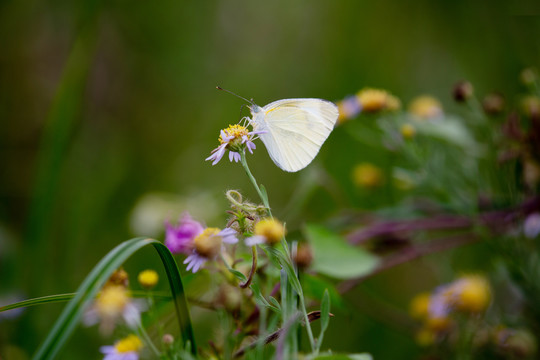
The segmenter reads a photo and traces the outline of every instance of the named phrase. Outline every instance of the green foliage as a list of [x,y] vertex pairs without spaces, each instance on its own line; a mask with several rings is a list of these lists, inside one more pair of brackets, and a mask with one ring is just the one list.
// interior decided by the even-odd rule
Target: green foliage
[[318,225],[307,225],[305,229],[305,234],[313,248],[314,257],[313,264],[313,268],[319,273],[340,279],[345,279],[354,278],[369,274],[377,265],[378,261],[377,257],[357,247],[347,244],[343,238],[323,227]]

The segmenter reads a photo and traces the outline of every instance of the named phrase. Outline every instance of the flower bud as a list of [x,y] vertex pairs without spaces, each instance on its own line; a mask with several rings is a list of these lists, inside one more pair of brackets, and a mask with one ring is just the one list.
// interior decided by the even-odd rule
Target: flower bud
[[456,84],[453,89],[453,97],[455,101],[460,102],[465,102],[473,96],[473,91],[474,93],[473,87],[471,83],[467,81],[463,81]]
[[164,334],[162,338],[162,343],[165,345],[169,346],[173,344],[174,342],[174,337],[170,334],[166,333],[168,334]]
[[313,254],[311,248],[308,244],[304,243],[299,243],[297,249],[296,253],[294,256],[294,260],[298,267],[301,268],[306,268],[310,266],[313,260]]
[[523,84],[527,86],[531,86],[532,85],[537,81],[538,77],[538,75],[536,69],[532,68],[527,68],[522,71],[520,75],[520,79]]
[[523,98],[521,103],[522,107],[522,109],[525,115],[530,118],[539,118],[540,116],[540,98],[537,96],[531,95],[524,98]]
[[469,275],[457,280],[452,286],[454,288],[455,304],[456,309],[465,312],[478,313],[486,310],[491,300],[491,290],[488,282],[484,277],[477,275]]
[[150,289],[154,287],[157,283],[159,279],[159,277],[156,271],[149,269],[143,271],[139,273],[138,277],[138,281],[141,286],[147,289]]
[[504,111],[505,106],[505,102],[504,98],[501,94],[495,93],[487,94],[482,101],[482,105],[484,112],[488,115],[495,115],[499,114]]
[[123,268],[119,268],[112,273],[107,282],[105,286],[113,285],[127,287],[129,284],[129,278],[128,274]]
[[416,130],[414,126],[408,123],[401,125],[400,131],[404,139],[410,139],[414,137],[416,133]]

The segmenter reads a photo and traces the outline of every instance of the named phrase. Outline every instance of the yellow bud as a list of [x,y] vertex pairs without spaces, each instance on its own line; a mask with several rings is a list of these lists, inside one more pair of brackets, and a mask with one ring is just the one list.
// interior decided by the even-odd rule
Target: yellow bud
[[414,126],[408,123],[401,125],[400,131],[404,139],[410,139],[414,137],[416,133],[416,130]]
[[149,289],[153,288],[157,283],[159,279],[159,277],[156,271],[149,269],[143,271],[139,273],[138,277],[138,281],[142,287]]

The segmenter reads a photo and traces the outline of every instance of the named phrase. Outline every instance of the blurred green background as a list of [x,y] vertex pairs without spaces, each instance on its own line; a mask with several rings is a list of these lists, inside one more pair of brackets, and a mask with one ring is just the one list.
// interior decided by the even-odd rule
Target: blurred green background
[[[472,82],[479,93],[497,90],[511,96],[517,92],[517,76],[524,67],[540,65],[540,23],[537,2],[479,1],[249,1],[47,1],[5,0],[0,3],[0,164],[0,297],[11,295],[26,298],[73,291],[91,269],[115,244],[134,236],[162,236],[161,224],[187,210],[209,224],[220,226],[226,219],[224,190],[238,188],[253,198],[257,197],[239,166],[223,161],[214,167],[204,160],[218,143],[219,130],[239,120],[240,100],[214,88],[218,84],[262,105],[281,98],[314,97],[336,101],[366,86],[385,88],[406,103],[417,94],[429,93],[439,98],[449,112],[454,110],[450,95],[452,85],[463,78]],[[292,211],[289,202],[302,182],[317,176],[317,167],[331,168],[330,176],[342,184],[350,184],[350,166],[360,161],[377,162],[381,154],[354,147],[346,133],[336,128],[313,165],[298,174],[285,173],[272,164],[261,142],[249,160],[255,176],[266,185],[276,215],[294,214],[287,226],[297,230],[305,220],[317,221],[348,207],[370,207],[360,193],[337,204],[327,193],[316,192],[299,211]],[[411,334],[370,312],[369,296],[352,296],[348,307],[336,314],[343,319],[330,326],[325,345],[335,350],[372,352],[377,359],[415,358],[417,350]],[[29,308],[17,319],[0,319],[0,350],[32,353],[47,333],[62,308],[61,304]],[[420,262],[379,276],[364,285],[374,303],[388,303],[403,310],[412,295],[438,283],[436,276],[426,275]],[[110,342],[99,337],[94,329],[80,329],[62,354],[63,358],[98,358],[98,345]],[[152,251],[127,263],[127,270],[160,265]]]

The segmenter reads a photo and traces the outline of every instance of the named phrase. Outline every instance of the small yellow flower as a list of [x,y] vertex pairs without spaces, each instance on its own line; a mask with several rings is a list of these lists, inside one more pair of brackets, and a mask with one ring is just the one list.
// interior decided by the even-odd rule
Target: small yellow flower
[[153,288],[157,283],[159,279],[159,277],[156,271],[149,269],[143,271],[139,273],[138,277],[138,281],[142,287],[149,289]]
[[206,228],[202,233],[195,237],[194,242],[195,249],[197,253],[207,258],[212,258],[216,257],[219,253],[221,249],[222,241],[222,237],[218,235],[221,231],[221,230],[217,228]]
[[267,218],[260,221],[255,225],[254,230],[254,235],[257,236],[264,237],[266,243],[273,245],[279,243],[285,235],[285,229],[282,223],[272,218]]
[[389,95],[385,90],[367,88],[358,92],[357,95],[358,100],[362,106],[362,112],[369,112],[374,113],[386,109]]
[[427,292],[423,292],[415,296],[412,300],[410,304],[409,311],[410,315],[414,318],[420,320],[426,319],[428,317],[428,313],[431,295]]
[[438,100],[430,96],[425,95],[418,97],[411,102],[409,106],[409,112],[414,115],[421,119],[430,119],[440,117],[443,113],[442,105]]
[[139,337],[135,335],[132,334],[116,342],[114,346],[117,351],[117,352],[121,353],[134,352],[138,352],[143,346],[143,344]]
[[353,182],[360,187],[373,188],[381,185],[384,179],[382,171],[377,167],[369,163],[362,163],[357,165],[353,168],[352,175]]
[[488,282],[484,277],[477,275],[468,275],[457,280],[452,287],[455,289],[454,294],[454,300],[456,309],[462,311],[476,313],[486,310],[491,300],[491,290]]
[[401,125],[400,131],[404,139],[410,139],[414,137],[416,133],[416,130],[414,126],[408,123]]

